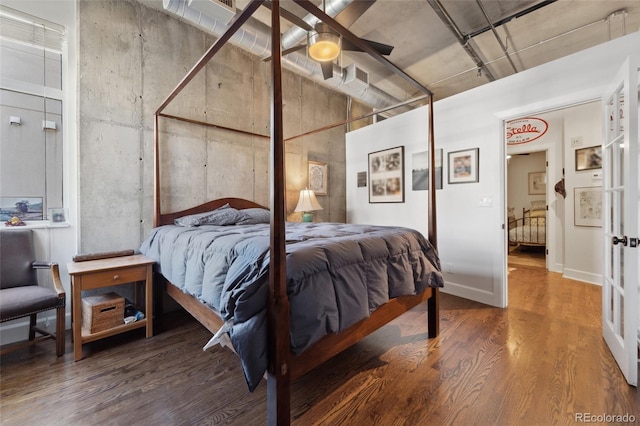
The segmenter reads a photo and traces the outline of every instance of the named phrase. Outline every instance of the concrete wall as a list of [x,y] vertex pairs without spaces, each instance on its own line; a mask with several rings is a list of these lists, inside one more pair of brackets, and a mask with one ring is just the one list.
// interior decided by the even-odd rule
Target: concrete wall
[[[136,248],[152,227],[153,192],[153,112],[214,41],[214,37],[163,13],[132,0],[87,1],[78,2],[79,26],[79,146],[80,252]],[[173,211],[190,207],[210,199],[229,196],[248,198],[264,205],[269,204],[269,139],[161,119],[161,186],[163,195],[162,211]],[[269,136],[270,117],[269,64],[236,47],[226,46],[174,101],[164,112],[198,120]],[[299,191],[307,185],[307,160],[323,161],[329,164],[329,195],[317,197],[325,210],[316,213],[316,221],[345,221],[344,157],[344,126],[336,129],[287,142],[287,210],[292,221],[298,219],[299,213],[293,214]],[[285,138],[345,119],[347,111],[346,97],[289,72],[283,72]]]

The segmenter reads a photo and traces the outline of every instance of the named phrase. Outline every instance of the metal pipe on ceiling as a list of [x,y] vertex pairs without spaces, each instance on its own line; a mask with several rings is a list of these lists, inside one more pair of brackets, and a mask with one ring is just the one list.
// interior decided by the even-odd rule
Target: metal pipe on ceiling
[[[558,0],[545,0],[521,11],[508,16],[499,20],[500,21],[493,22],[493,26],[497,28],[509,22],[513,19],[519,18],[535,11],[541,8],[551,4]],[[490,25],[481,29],[468,34],[466,37],[469,39],[476,37],[478,35],[490,30]]]
[[480,0],[476,0],[476,1],[492,31],[495,38],[499,44],[507,59],[511,65],[515,73],[518,73],[518,69],[516,67],[514,63],[509,55],[507,48],[502,41],[499,36],[485,9]]
[[426,0],[428,4],[432,7],[437,16],[440,18],[447,28],[451,31],[465,51],[475,63],[477,68],[483,71],[489,81],[495,81],[495,78],[473,47],[469,43],[469,39],[463,34],[454,21],[442,5],[439,0]]
[[[512,54],[518,54],[525,51],[542,45],[586,28],[601,23],[608,23],[609,17],[593,21],[572,29],[548,38],[519,49],[512,52]],[[470,68],[448,76],[436,81],[430,82],[429,85],[436,85],[466,73],[475,71],[477,68]],[[505,55],[492,59],[486,62],[486,66],[499,61],[505,59]]]

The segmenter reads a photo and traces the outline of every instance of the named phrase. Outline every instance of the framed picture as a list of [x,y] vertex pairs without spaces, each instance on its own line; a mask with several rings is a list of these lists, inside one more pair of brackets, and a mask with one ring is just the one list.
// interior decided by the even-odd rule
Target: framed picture
[[589,147],[575,150],[575,170],[578,171],[602,168],[602,146],[593,146]]
[[528,195],[541,195],[546,194],[546,172],[529,172],[528,175]]
[[[416,191],[421,190],[428,190],[429,184],[429,178],[430,174],[429,169],[429,160],[428,151],[424,151],[422,152],[414,153],[412,156],[412,190]],[[435,154],[435,189],[442,189],[442,161],[443,149],[436,149]]]
[[48,217],[51,223],[65,223],[67,219],[65,218],[67,217],[66,212],[64,208],[51,208],[48,213]]
[[368,154],[369,176],[369,203],[389,203],[404,202],[404,146],[399,146],[394,148],[370,153]]
[[574,222],[575,226],[595,227],[602,227],[602,187],[580,187],[578,188],[574,188]]
[[19,218],[23,221],[34,220],[43,220],[43,197],[0,197],[0,221],[6,221],[15,216]]
[[328,167],[327,163],[323,162],[312,161],[308,161],[308,188],[314,191],[315,195],[327,195],[328,191]]
[[361,172],[358,172],[357,175],[357,187],[366,187],[367,185],[367,172],[365,171]]
[[448,153],[448,184],[468,183],[479,182],[479,148],[457,151]]

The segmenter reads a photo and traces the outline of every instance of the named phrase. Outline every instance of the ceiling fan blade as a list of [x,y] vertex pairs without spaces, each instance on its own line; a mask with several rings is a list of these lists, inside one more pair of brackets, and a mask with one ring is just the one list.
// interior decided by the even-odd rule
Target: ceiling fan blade
[[327,62],[320,62],[321,67],[324,80],[326,80],[333,77],[333,62],[329,61],[325,61]]
[[[395,46],[393,46],[377,42],[364,39],[360,39],[367,43],[374,49],[379,53],[386,56],[390,55]],[[342,49],[346,51],[363,51],[362,49],[347,40],[343,38],[342,41]]]
[[356,0],[351,3],[344,9],[339,13],[338,13],[334,19],[339,23],[346,28],[348,28],[365,12],[374,4],[376,0]]
[[[300,44],[302,45],[295,46],[288,49],[283,50],[281,54],[283,57],[289,54],[297,51],[302,49],[306,47],[306,44]],[[273,57],[269,56],[262,59],[263,62],[269,62],[271,58]]]
[[[307,31],[313,31],[313,27],[297,16],[296,15],[281,7],[280,10],[280,16],[295,25]],[[272,9],[272,5],[271,1],[267,0],[262,4],[266,7],[271,10]]]

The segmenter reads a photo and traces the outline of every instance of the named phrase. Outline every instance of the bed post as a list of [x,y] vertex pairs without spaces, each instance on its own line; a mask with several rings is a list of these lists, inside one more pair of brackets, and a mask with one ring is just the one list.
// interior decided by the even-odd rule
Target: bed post
[[153,221],[153,226],[155,227],[159,226],[160,222],[160,216],[161,212],[160,205],[160,179],[159,175],[160,171],[159,164],[159,144],[158,113],[154,113],[154,148],[153,155],[154,161],[153,168],[154,166],[153,198],[154,202]]
[[[435,147],[434,124],[433,99],[433,95],[429,95],[429,117],[428,121],[429,131],[428,142],[429,146],[428,149],[431,154],[430,159],[429,193],[428,214],[428,228],[429,240],[433,247],[437,250],[436,190],[435,179]],[[439,299],[440,297],[438,288],[432,288],[432,296],[427,300],[428,314],[428,334],[429,338],[436,337],[439,333]]]
[[290,425],[290,370],[289,365],[290,343],[290,328],[289,305],[286,288],[285,217],[286,209],[285,196],[286,192],[285,167],[285,155],[283,131],[282,71],[281,67],[280,10],[279,0],[272,0],[271,27],[272,32],[271,89],[271,195],[270,269],[269,278],[269,292],[267,308],[268,350],[269,361],[267,387],[267,420],[269,425]]

